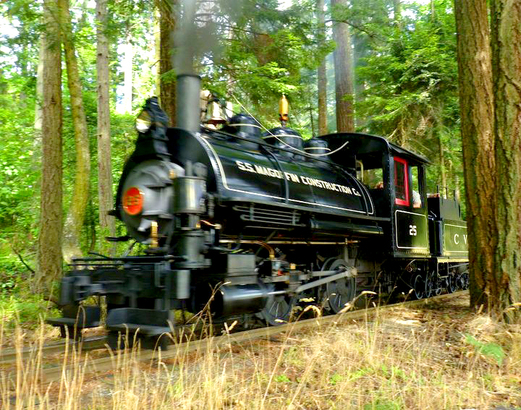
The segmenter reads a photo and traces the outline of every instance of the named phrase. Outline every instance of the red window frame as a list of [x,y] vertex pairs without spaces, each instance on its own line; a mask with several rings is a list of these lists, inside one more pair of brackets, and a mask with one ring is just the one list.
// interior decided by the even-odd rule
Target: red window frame
[[408,206],[410,205],[409,190],[409,177],[408,162],[402,158],[394,157],[394,175],[395,195],[396,197],[397,178],[397,174],[396,163],[401,163],[404,167],[405,195],[405,199],[395,198],[395,205]]

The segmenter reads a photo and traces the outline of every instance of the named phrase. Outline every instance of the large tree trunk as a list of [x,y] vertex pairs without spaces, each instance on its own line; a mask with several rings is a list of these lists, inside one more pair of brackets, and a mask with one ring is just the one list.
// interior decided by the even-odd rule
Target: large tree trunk
[[174,34],[176,26],[175,13],[174,7],[175,7],[177,0],[157,0],[157,4],[160,14],[160,52],[159,71],[160,93],[160,103],[162,108],[167,114],[170,120],[170,126],[176,126],[176,84],[174,68]]
[[73,194],[64,227],[63,255],[66,261],[70,262],[72,258],[81,256],[80,243],[80,237],[85,217],[89,196],[90,166],[89,138],[86,117],[84,109],[79,70],[72,35],[72,26],[68,0],[59,0],[62,26],[62,39],[65,51],[68,83],[75,136],[76,154],[76,170]]
[[[337,21],[333,26],[333,38],[336,43],[336,48],[334,54],[335,78],[336,106],[337,128],[337,132],[350,132],[354,131],[354,122],[353,97],[354,93],[353,78],[353,61],[350,36],[348,25],[346,23]],[[344,8],[347,8],[347,0],[331,0],[332,11]]]
[[[318,68],[317,77],[318,75],[318,115],[319,135],[324,135],[328,133],[327,122],[327,84],[326,61],[325,57]],[[324,4],[324,0],[317,0],[317,14],[319,25],[319,34],[322,44],[326,34]]]
[[33,153],[32,158],[34,168],[38,167],[41,159],[42,131],[43,101],[44,80],[43,75],[43,65],[45,57],[45,39],[44,34],[41,34],[39,44],[39,55],[37,69],[36,92],[35,114],[34,131]]
[[122,113],[132,113],[133,89],[133,60],[134,52],[133,45],[131,41],[131,34],[130,25],[127,21],[124,49],[123,71],[124,73],[123,96],[122,103]]
[[160,30],[160,13],[158,8],[156,7],[154,11],[154,37],[155,59],[154,67],[155,71],[155,89],[154,93],[156,96],[160,96],[160,87],[159,66],[161,58]]
[[35,130],[35,145],[39,148],[41,141],[42,122],[43,108],[43,97],[44,83],[43,79],[45,52],[45,35],[41,33],[39,44],[39,52],[37,69],[36,90],[35,118],[34,128]]
[[[113,205],[112,178],[111,158],[110,125],[109,86],[109,45],[106,33],[107,27],[107,0],[96,0],[96,7],[97,35],[97,58],[96,62],[97,72],[97,81],[98,85],[97,90],[98,98],[97,117],[97,140],[98,162],[98,185],[99,207],[99,219],[102,239],[105,235],[115,236],[115,222],[113,217],[108,215],[108,211],[112,209]],[[105,243],[102,241],[101,251],[108,249],[102,245]]]
[[508,319],[521,318],[521,309],[506,310],[511,304],[521,302],[521,156],[521,17],[521,3],[503,0],[491,0],[494,87],[495,97],[496,167],[497,171],[496,191],[497,199],[496,211],[497,231],[497,245],[495,265],[495,275],[490,277],[488,284],[490,290],[489,299],[489,307],[498,314],[506,311]]
[[58,5],[56,0],[44,0],[44,21],[46,30],[44,34],[44,61],[43,76],[44,80],[43,95],[42,128],[42,171],[41,194],[41,211],[38,244],[38,268],[34,285],[37,290],[50,289],[53,281],[61,276],[62,270],[62,148],[62,107],[61,84],[61,57],[59,24],[55,17],[58,13]]
[[470,271],[470,288],[471,304],[475,306],[487,302],[487,295],[491,290],[488,281],[494,274],[494,249],[497,238],[495,222],[495,190],[494,129],[494,101],[492,85],[492,70],[486,0],[455,0],[455,7],[457,31],[460,105],[462,141],[466,192]]
[[394,20],[397,25],[399,25],[401,24],[402,16],[402,9],[401,0],[393,0],[393,6]]

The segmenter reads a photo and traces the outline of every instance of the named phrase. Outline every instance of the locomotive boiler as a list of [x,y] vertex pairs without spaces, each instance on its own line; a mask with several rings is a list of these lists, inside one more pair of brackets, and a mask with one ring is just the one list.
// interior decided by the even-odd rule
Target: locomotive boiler
[[341,311],[363,290],[391,293],[397,290],[411,291],[420,299],[447,288],[451,291],[466,286],[467,274],[466,226],[457,201],[436,196],[427,199],[425,177],[426,159],[377,136],[354,133],[336,133],[305,141],[286,125],[286,112],[281,113],[281,127],[265,131],[256,120],[245,114],[234,115],[218,128],[201,122],[199,77],[192,75],[178,76],[178,128],[168,128],[168,119],[154,98],[149,99],[137,120],[138,139],[133,153],[126,163],[118,187],[115,209],[111,213],[125,224],[128,235],[110,240],[139,242],[147,247],[142,254],[117,257],[88,257],[74,260],[71,271],[62,279],[60,301],[64,317],[50,320],[54,324],[68,330],[97,326],[100,320],[100,307],[83,305],[86,298],[105,296],[107,308],[105,325],[110,332],[136,332],[145,337],[155,337],[181,323],[175,312],[179,310],[195,313],[207,306],[215,320],[234,318],[256,318],[273,325],[289,320],[293,308],[303,299],[314,301],[333,313]]

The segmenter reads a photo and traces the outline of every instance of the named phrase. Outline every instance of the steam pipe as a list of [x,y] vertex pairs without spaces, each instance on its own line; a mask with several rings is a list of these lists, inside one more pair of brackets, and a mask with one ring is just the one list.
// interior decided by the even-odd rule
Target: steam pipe
[[198,132],[200,129],[200,85],[201,79],[198,75],[190,74],[179,74],[177,78],[177,127],[192,132]]

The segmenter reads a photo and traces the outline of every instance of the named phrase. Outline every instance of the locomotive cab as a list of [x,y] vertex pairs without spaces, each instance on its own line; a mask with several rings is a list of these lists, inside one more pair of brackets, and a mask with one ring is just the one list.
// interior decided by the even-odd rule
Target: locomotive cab
[[426,258],[430,256],[425,185],[425,175],[424,168],[427,161],[417,155],[408,153],[392,153],[389,159],[393,176],[389,181],[393,189],[393,201],[392,205],[393,231],[392,240],[394,257],[421,257]]
[[364,183],[372,197],[378,217],[388,218],[389,224],[385,226],[388,251],[393,257],[418,258],[428,258],[430,253],[429,244],[428,215],[425,174],[425,166],[430,163],[427,159],[408,150],[391,143],[384,138],[367,134],[355,133],[344,134],[333,134],[323,137],[329,144],[333,152],[332,160],[340,164],[356,169],[357,178]]

